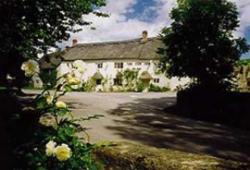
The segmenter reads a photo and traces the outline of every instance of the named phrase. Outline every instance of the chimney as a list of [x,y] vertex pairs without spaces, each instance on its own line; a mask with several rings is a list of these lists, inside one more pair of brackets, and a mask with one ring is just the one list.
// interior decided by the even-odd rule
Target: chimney
[[147,42],[148,37],[148,33],[145,29],[142,33],[142,38],[141,42],[145,43],[146,42]]
[[76,46],[78,42],[77,39],[73,39],[72,42],[72,47]]

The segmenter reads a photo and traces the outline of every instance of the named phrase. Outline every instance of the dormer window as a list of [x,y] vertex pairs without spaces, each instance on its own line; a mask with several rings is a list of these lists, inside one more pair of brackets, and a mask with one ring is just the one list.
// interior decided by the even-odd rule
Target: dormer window
[[123,63],[122,62],[120,63],[115,63],[114,67],[117,68],[122,69],[123,67]]

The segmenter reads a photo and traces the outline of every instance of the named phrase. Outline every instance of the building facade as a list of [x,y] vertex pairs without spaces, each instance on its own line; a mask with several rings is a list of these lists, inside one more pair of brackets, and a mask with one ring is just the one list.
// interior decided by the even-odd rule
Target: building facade
[[146,88],[145,91],[147,91],[149,86],[152,85],[162,88],[167,88],[174,91],[177,87],[182,86],[188,83],[189,79],[185,78],[180,79],[176,78],[168,78],[165,73],[161,71],[160,57],[157,51],[162,45],[161,41],[157,38],[147,38],[147,32],[144,31],[142,38],[124,41],[112,42],[99,43],[79,44],[74,40],[72,47],[66,49],[62,55],[62,60],[57,69],[58,73],[58,77],[69,72],[73,72],[78,77],[85,83],[91,80],[95,85],[95,91],[112,91],[115,89],[126,89],[129,84],[131,84],[132,79],[124,78],[124,73],[127,72],[136,73],[136,82],[142,82]]

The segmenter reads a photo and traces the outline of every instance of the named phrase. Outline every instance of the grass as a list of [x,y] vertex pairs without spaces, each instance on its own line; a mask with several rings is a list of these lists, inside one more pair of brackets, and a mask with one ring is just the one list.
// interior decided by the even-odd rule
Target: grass
[[222,170],[229,169],[231,170],[248,169],[249,164],[245,163],[227,160],[222,159],[206,155],[188,153],[177,151],[170,149],[160,149],[152,147],[136,144],[121,142],[123,143],[117,143],[112,146],[108,147],[104,147],[96,150],[95,154],[97,159],[98,160],[104,163],[105,169],[128,170],[182,170]]

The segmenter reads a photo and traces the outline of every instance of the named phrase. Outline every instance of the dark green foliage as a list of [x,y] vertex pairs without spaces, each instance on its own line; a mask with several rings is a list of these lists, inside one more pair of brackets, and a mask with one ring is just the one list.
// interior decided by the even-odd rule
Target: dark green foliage
[[94,13],[99,16],[102,16],[102,13],[94,12],[94,9],[104,5],[105,0],[51,0],[47,1],[41,0],[1,0],[0,5],[0,18],[1,22],[0,33],[0,52],[1,56],[0,63],[0,84],[7,84],[6,75],[8,74],[15,78],[15,80],[12,85],[20,86],[21,82],[25,79],[19,68],[21,67],[21,63],[29,58],[36,58],[38,53],[47,53],[50,47],[56,47],[55,43],[69,39],[69,32],[80,31],[73,28],[74,25],[87,25],[91,22],[82,20],[82,15],[90,13]]
[[[82,15],[92,13],[101,16],[101,13],[95,13],[94,10],[103,5],[105,0],[11,0],[0,0],[0,19],[1,23],[0,32],[0,85],[10,88],[17,85],[20,88],[25,79],[24,74],[20,69],[23,62],[29,59],[33,59],[37,60],[37,53],[47,54],[50,47],[56,47],[56,42],[60,42],[69,38],[70,32],[80,31],[74,29],[74,25],[88,25],[91,21],[82,21]],[[15,98],[16,103],[10,104],[9,100],[4,100],[7,107],[2,107],[3,113],[0,118],[1,125],[4,123],[12,125],[7,128],[2,128],[4,132],[8,133],[8,136],[1,135],[8,143],[1,143],[2,146],[6,147],[8,152],[2,149],[0,157],[0,169],[37,169],[41,170],[48,169],[94,169],[95,164],[90,156],[90,150],[94,146],[80,140],[74,135],[75,131],[79,129],[77,123],[72,124],[64,121],[62,127],[63,130],[39,126],[38,121],[38,116],[47,112],[57,113],[61,117],[68,115],[69,110],[52,107],[44,104],[44,100],[38,100],[36,111],[32,104],[28,104],[22,100],[22,106],[31,106],[26,108],[31,108],[33,114],[26,114],[24,110],[15,111],[20,101],[8,93],[7,99],[11,97]],[[48,142],[46,140],[54,138],[56,142],[67,141],[73,152],[75,153],[68,162],[57,162],[46,157],[44,144]],[[48,72],[40,72],[45,85],[45,90],[42,94],[47,90],[55,86],[55,70]],[[25,121],[15,120],[15,124],[9,121],[13,113],[25,117]],[[1,157],[6,157],[12,168],[3,168],[4,161]],[[13,81],[7,81],[6,75],[12,76]],[[2,115],[7,114],[2,120]],[[34,114],[36,120],[33,120]],[[9,133],[9,127],[12,127]],[[13,109],[8,111],[7,108]],[[13,155],[9,154],[14,151]]]
[[140,80],[138,82],[137,80],[136,86],[136,90],[135,88],[136,92],[144,92],[142,91],[146,89],[146,87],[145,83]]
[[206,88],[217,89],[219,88],[224,89],[230,86],[233,75],[234,66],[242,54],[248,51],[249,48],[245,39],[233,37],[233,33],[239,25],[238,12],[235,4],[225,0],[178,0],[178,6],[171,11],[171,18],[174,20],[170,27],[162,30],[162,40],[166,47],[159,50],[159,52],[163,55],[162,60],[169,76],[188,77],[193,79],[196,85],[203,86]]
[[55,67],[54,69],[46,70],[45,69],[40,71],[40,72],[39,76],[44,84],[48,86],[47,88],[54,87],[56,85],[57,81],[57,71]]

